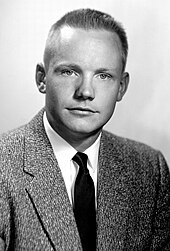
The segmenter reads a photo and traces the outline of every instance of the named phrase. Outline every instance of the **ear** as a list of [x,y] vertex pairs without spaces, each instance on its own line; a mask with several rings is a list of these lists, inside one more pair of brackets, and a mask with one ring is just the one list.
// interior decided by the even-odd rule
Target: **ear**
[[129,82],[129,74],[126,72],[125,71],[122,75],[119,88],[117,99],[117,101],[121,101],[123,97],[127,90]]
[[38,64],[37,63],[36,70],[36,74],[35,79],[36,77],[36,83],[39,91],[44,94],[45,92],[46,94],[46,76],[45,69],[42,63]]

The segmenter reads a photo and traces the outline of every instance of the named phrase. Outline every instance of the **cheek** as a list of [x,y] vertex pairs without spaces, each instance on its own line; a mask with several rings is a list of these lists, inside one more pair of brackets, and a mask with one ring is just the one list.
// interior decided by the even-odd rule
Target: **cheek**
[[101,103],[100,102],[101,112],[101,117],[104,122],[104,123],[108,123],[106,122],[109,121],[112,116],[114,112],[116,103],[116,99],[117,95],[107,95],[104,100],[104,97]]
[[117,88],[113,90],[108,90],[104,92],[101,92],[101,94],[98,100],[100,105],[101,109],[107,113],[111,113],[114,109],[117,99],[118,92]]
[[56,103],[60,103],[62,100],[63,99],[64,99],[66,94],[64,93],[66,93],[64,89],[60,87],[62,86],[56,83],[51,82],[47,84],[46,91],[46,96],[49,101]]
[[104,112],[105,113],[107,117],[111,117],[114,111],[116,103],[114,102],[107,102],[107,105],[106,103]]

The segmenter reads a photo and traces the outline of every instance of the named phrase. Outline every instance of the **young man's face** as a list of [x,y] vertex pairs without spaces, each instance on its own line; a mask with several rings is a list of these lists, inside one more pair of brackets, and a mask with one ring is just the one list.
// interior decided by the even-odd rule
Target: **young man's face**
[[112,115],[117,101],[120,101],[126,90],[128,83],[128,73],[122,73],[122,67],[120,43],[118,36],[108,31],[102,30],[88,30],[63,27],[56,42],[56,48],[53,56],[50,60],[49,66],[46,70],[45,82],[46,106],[47,116],[52,127],[61,135],[65,134],[78,136],[82,135],[87,136],[100,132],[102,127],[105,125]]

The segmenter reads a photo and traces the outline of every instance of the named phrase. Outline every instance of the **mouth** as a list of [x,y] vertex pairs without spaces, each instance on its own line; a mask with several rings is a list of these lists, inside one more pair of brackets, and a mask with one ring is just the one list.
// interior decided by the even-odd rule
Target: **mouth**
[[71,107],[73,108],[68,108],[69,111],[74,114],[81,115],[91,115],[96,113],[96,111],[90,108],[86,107]]

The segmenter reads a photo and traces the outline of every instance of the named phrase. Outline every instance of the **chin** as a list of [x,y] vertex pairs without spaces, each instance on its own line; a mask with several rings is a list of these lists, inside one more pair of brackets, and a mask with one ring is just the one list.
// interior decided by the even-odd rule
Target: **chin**
[[87,127],[83,126],[78,126],[80,127],[74,127],[70,128],[72,132],[78,135],[92,135],[97,134],[100,130],[101,132],[101,127],[95,127],[85,126]]

